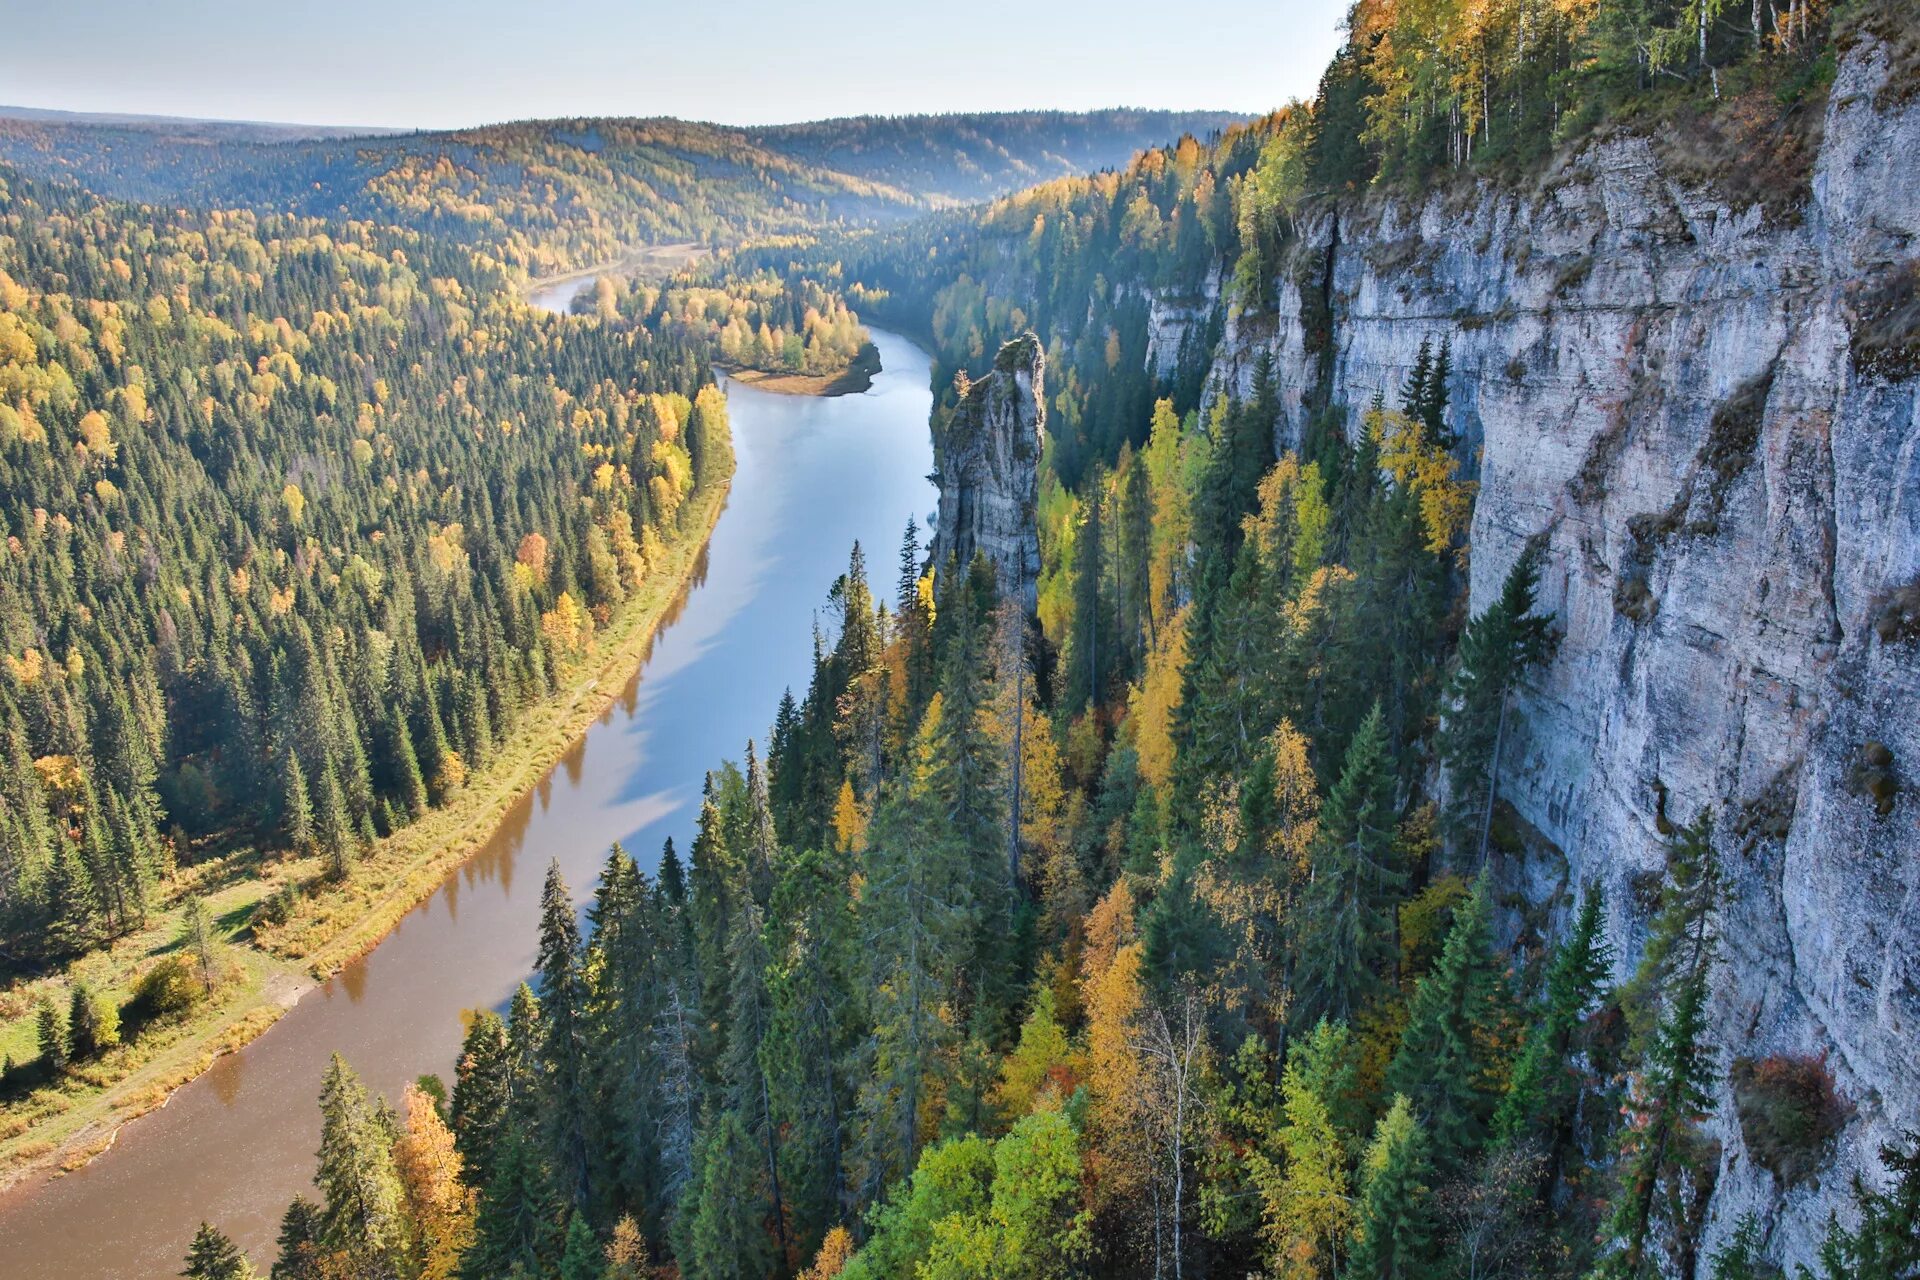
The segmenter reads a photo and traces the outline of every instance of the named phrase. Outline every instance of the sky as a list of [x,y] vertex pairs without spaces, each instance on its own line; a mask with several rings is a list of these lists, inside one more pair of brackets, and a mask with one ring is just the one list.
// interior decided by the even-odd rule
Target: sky
[[1347,0],[935,0],[721,0],[53,0],[0,0],[0,105],[357,126],[445,127],[549,116],[667,115],[737,124],[773,123],[855,114],[1123,106],[1263,112],[1310,93],[1337,45]]

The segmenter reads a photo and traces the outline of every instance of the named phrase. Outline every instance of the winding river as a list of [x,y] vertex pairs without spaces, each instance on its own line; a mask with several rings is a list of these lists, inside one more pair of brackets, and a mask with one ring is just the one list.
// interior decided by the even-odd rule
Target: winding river
[[[316,1094],[330,1053],[341,1052],[372,1087],[396,1101],[406,1082],[427,1071],[451,1078],[465,1008],[501,1006],[533,965],[540,890],[548,860],[557,856],[578,902],[589,897],[605,850],[617,839],[649,865],[667,836],[688,848],[705,771],[765,734],[781,690],[807,683],[811,618],[857,538],[884,582],[905,523],[930,511],[929,368],[926,356],[901,337],[875,330],[884,370],[865,394],[826,400],[727,387],[738,465],[730,496],[692,585],[664,620],[647,658],[618,701],[507,816],[495,836],[372,951],[308,995],[269,1032],[178,1091],[167,1106],[126,1126],[112,1150],[80,1171],[0,1196],[0,1274],[7,1280],[117,1280],[175,1275],[196,1225],[204,1218],[223,1227],[263,1267],[272,1260],[279,1215],[295,1194],[309,1191],[319,1127]],[[562,308],[577,285],[535,295],[540,305]]]

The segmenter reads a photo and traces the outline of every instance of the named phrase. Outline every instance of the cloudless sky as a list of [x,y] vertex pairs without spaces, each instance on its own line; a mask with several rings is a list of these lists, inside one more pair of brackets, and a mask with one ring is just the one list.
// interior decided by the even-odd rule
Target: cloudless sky
[[668,115],[741,124],[780,122],[855,114],[1123,106],[1264,111],[1311,92],[1337,45],[1346,0],[898,0],[685,0],[0,0],[0,105],[345,125],[444,127],[532,117],[587,115]]

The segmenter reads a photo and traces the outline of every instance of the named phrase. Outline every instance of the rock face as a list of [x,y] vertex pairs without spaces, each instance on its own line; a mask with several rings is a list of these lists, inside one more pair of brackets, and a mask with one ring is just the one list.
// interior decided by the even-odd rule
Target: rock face
[[[1845,1211],[1848,1174],[1881,1175],[1878,1145],[1920,1125],[1920,588],[1920,182],[1920,104],[1884,46],[1866,37],[1840,61],[1805,207],[1784,216],[1715,199],[1667,169],[1647,139],[1618,137],[1591,146],[1525,193],[1498,187],[1344,206],[1307,226],[1268,316],[1229,320],[1210,369],[1211,392],[1248,393],[1257,359],[1272,357],[1285,406],[1280,443],[1296,444],[1313,403],[1364,406],[1377,391],[1395,397],[1423,339],[1452,339],[1452,417],[1472,452],[1481,487],[1472,527],[1472,608],[1485,608],[1529,537],[1547,535],[1540,603],[1564,634],[1553,661],[1535,678],[1503,767],[1503,796],[1532,830],[1534,854],[1506,871],[1536,921],[1557,927],[1579,885],[1603,885],[1621,975],[1636,963],[1664,870],[1664,834],[1710,809],[1728,886],[1712,1032],[1725,1057],[1822,1056],[1854,1113],[1817,1178],[1785,1187],[1748,1152],[1726,1088],[1711,1126],[1723,1149],[1707,1241],[1716,1246],[1742,1212],[1757,1211],[1780,1260],[1812,1262],[1830,1208]],[[1178,352],[1196,313],[1190,296],[1153,304],[1152,350]]]
[[1041,434],[1044,427],[1044,357],[1039,339],[1029,332],[1003,345],[988,376],[970,384],[952,414],[935,423],[933,435],[935,475],[939,496],[932,556],[937,569],[952,560],[964,569],[980,551],[992,562],[1001,598],[1019,598],[1028,612],[1035,610],[1040,559],[1036,520]]

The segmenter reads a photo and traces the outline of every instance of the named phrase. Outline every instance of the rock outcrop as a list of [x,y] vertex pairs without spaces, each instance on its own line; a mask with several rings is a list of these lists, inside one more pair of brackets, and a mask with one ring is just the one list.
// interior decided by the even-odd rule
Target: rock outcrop
[[[1230,318],[1212,361],[1210,391],[1247,394],[1258,359],[1271,356],[1285,406],[1280,442],[1296,444],[1315,405],[1362,406],[1401,387],[1423,339],[1452,340],[1451,406],[1482,484],[1472,526],[1472,607],[1483,609],[1529,538],[1546,535],[1540,602],[1564,636],[1527,694],[1501,782],[1533,854],[1509,863],[1509,928],[1558,925],[1580,885],[1604,886],[1620,973],[1636,962],[1663,875],[1665,835],[1710,810],[1729,889],[1712,1035],[1728,1061],[1779,1054],[1822,1058],[1854,1112],[1820,1174],[1787,1186],[1753,1157],[1726,1088],[1711,1126],[1723,1147],[1707,1242],[1716,1245],[1740,1213],[1757,1211],[1781,1260],[1809,1262],[1856,1169],[1879,1177],[1879,1145],[1920,1126],[1920,585],[1920,107],[1911,68],[1869,36],[1840,60],[1805,203],[1787,211],[1729,202],[1678,175],[1648,138],[1616,136],[1586,148],[1526,192],[1498,186],[1344,205],[1304,225],[1269,315]],[[1206,307],[1172,296],[1153,300],[1151,349],[1178,353]]]
[[1038,338],[1029,332],[1006,343],[997,354],[991,373],[967,386],[953,412],[933,425],[934,481],[940,491],[932,555],[936,568],[951,561],[964,568],[979,551],[993,564],[1001,598],[1019,598],[1030,613],[1035,609],[1040,559],[1036,520],[1038,472],[1044,425],[1044,355]]

